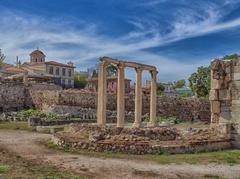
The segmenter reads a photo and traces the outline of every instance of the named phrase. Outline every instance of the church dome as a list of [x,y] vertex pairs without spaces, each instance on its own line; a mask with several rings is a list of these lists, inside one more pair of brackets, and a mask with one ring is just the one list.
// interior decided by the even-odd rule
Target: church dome
[[30,56],[35,57],[41,57],[46,55],[41,51],[37,49],[38,50],[33,50],[35,51],[31,52]]
[[30,53],[30,61],[33,62],[45,62],[45,58],[46,56],[43,52],[38,49],[36,50],[34,50],[34,51]]

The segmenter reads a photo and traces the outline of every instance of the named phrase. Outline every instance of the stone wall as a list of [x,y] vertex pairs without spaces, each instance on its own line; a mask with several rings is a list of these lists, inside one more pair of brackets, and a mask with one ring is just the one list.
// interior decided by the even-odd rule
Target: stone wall
[[[210,122],[210,105],[208,99],[188,98],[173,97],[161,96],[163,97],[158,97],[157,102],[157,115],[167,117],[175,117],[181,119],[192,121],[194,120],[198,120]],[[32,98],[33,102],[37,108],[52,107],[57,106],[76,106],[84,108],[91,108],[96,109],[97,99],[97,93],[85,93],[75,90],[60,90],[58,91],[38,91],[32,94]],[[130,94],[125,96],[125,110],[128,112],[134,112],[134,94]],[[117,103],[116,95],[112,94],[108,94],[107,103],[107,109],[114,111],[116,110],[116,101]],[[147,95],[143,95],[143,115],[148,114],[150,109],[150,97]],[[71,111],[70,108],[72,107],[69,107],[69,111]]]
[[227,60],[223,60],[215,59],[211,64],[211,89],[209,98],[211,105],[211,122],[213,126],[219,128],[220,132],[227,134],[233,141],[233,146],[240,148],[240,89],[240,59]]
[[72,124],[67,131],[59,132],[55,133],[52,138],[52,142],[62,147],[74,148],[100,152],[104,152],[108,151],[112,152],[132,154],[159,154],[166,153],[171,154],[191,152],[211,151],[227,149],[231,147],[229,139],[227,139],[223,136],[219,136],[214,129],[202,129],[186,130],[182,131],[177,129],[173,127],[153,127],[134,128],[136,129],[128,128],[117,128],[113,126],[108,125],[104,128],[99,127],[94,124]]
[[43,84],[32,84],[24,85],[23,83],[17,82],[0,82],[0,112],[13,111],[17,111],[27,107],[32,107],[33,103],[31,94],[34,93],[39,90],[41,91],[44,90],[59,90],[62,88],[60,87],[55,85]]
[[23,109],[25,105],[25,96],[26,92],[23,84],[21,83],[7,83],[1,82],[0,85],[0,112],[7,111],[15,111]]

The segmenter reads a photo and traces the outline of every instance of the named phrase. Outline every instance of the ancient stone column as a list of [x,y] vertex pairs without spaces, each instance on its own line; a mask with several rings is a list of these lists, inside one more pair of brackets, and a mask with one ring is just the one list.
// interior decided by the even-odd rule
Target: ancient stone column
[[104,61],[100,62],[98,76],[98,95],[97,112],[97,124],[102,127],[105,126],[106,122],[106,99],[107,101],[106,90],[107,85],[106,76],[106,63],[107,62]]
[[153,71],[149,72],[151,73],[152,80],[151,81],[151,87],[150,102],[150,120],[148,124],[148,126],[155,126],[156,122],[156,106],[157,94],[156,90],[157,76],[156,78],[157,74],[157,71]]
[[135,120],[133,126],[134,127],[139,128],[141,124],[142,110],[142,69],[140,68],[135,68],[136,72],[136,77],[135,94]]
[[117,95],[117,127],[121,127],[120,128],[124,127],[125,108],[125,81],[124,68],[124,64],[122,63],[121,62],[118,66],[118,78]]

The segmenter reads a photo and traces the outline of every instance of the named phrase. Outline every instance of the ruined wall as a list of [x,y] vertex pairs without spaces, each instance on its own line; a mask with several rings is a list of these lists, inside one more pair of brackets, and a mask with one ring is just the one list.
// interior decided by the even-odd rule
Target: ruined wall
[[240,59],[226,60],[217,60],[219,59],[212,61],[211,66],[211,89],[209,98],[211,105],[211,121],[212,125],[218,127],[221,132],[227,134],[233,141],[233,147],[240,147],[240,92],[239,94],[240,88]]
[[0,112],[5,111],[16,111],[21,109],[24,108],[25,104],[25,89],[23,84],[21,83],[5,83],[1,82],[0,85]]
[[0,112],[13,111],[17,111],[22,109],[26,107],[32,107],[33,104],[31,95],[32,91],[33,93],[39,90],[58,90],[62,88],[55,85],[43,84],[32,84],[24,85],[23,83],[17,82],[0,82]]
[[[190,121],[194,120],[198,120],[210,122],[210,105],[208,99],[188,98],[173,97],[161,96],[163,97],[158,97],[157,102],[157,115],[167,117],[176,117],[180,119],[190,120]],[[32,100],[36,107],[41,108],[48,106],[64,105],[73,106],[79,106],[85,108],[92,108],[96,109],[97,99],[97,93],[85,93],[75,90],[62,90],[60,91],[38,91],[32,94]],[[125,111],[134,111],[134,94],[130,94],[125,96]],[[116,110],[117,95],[112,94],[108,94],[107,103],[107,110]],[[143,114],[149,113],[150,107],[150,97],[147,95],[143,95]]]

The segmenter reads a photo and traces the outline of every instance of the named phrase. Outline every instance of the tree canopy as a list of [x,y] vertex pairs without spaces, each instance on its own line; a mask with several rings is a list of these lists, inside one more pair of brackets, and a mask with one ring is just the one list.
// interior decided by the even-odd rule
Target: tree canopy
[[179,80],[175,82],[174,83],[174,89],[179,88],[180,88],[184,87],[186,83],[184,79],[180,80]]
[[223,58],[223,59],[228,60],[234,59],[240,57],[240,55],[235,53],[236,54],[225,55]]
[[165,89],[165,87],[160,83],[158,83],[157,86],[157,95],[160,96],[162,95]]
[[210,88],[210,67],[199,67],[197,71],[190,76],[188,80],[189,80],[189,85],[193,92],[197,94],[198,97],[204,97],[208,96]]
[[117,73],[118,69],[115,65],[111,64],[110,64],[106,67],[107,75],[108,76],[117,76]]
[[74,76],[74,87],[76,88],[80,88],[81,89],[85,88],[85,87],[87,83],[87,75],[83,75],[83,74],[76,73]]

